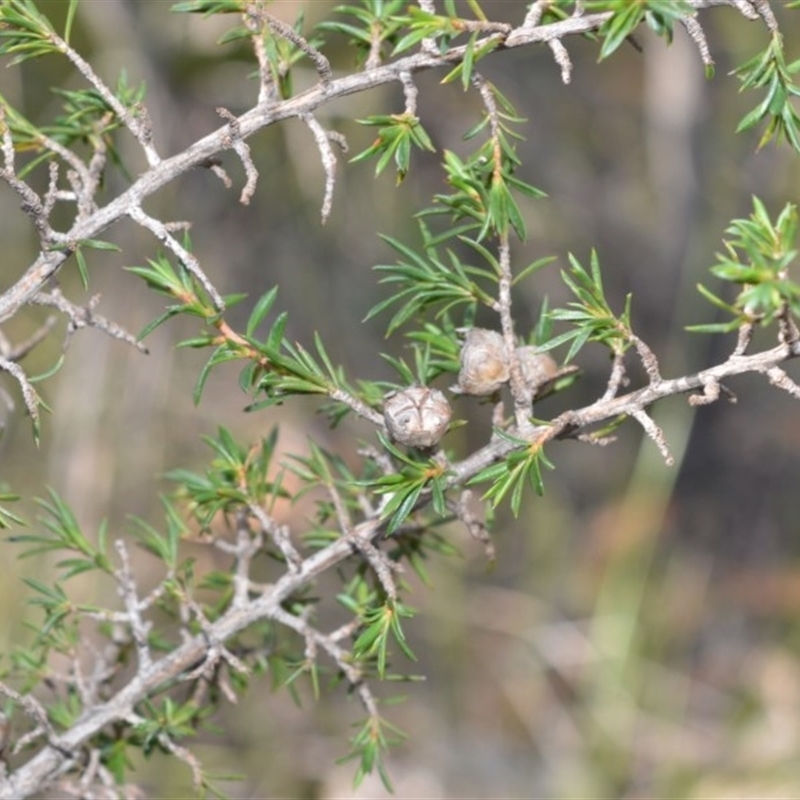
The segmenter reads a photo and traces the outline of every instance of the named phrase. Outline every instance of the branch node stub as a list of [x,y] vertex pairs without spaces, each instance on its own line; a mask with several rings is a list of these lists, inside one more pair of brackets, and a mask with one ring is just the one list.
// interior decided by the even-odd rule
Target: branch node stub
[[229,130],[228,134],[224,143],[227,148],[232,148],[235,140],[241,139],[241,131],[239,121],[235,114],[234,114],[226,108],[220,106],[215,109],[216,113],[227,122]]
[[707,405],[717,401],[719,399],[721,388],[719,381],[716,378],[712,377],[704,380],[702,386],[703,390],[702,393],[696,393],[689,396],[688,401],[689,405],[694,406]]

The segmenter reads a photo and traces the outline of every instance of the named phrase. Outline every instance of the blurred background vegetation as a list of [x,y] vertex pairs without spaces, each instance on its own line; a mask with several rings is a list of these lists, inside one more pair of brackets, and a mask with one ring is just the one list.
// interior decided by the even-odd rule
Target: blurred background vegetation
[[[456,526],[447,532],[461,555],[431,563],[432,588],[419,586],[409,598],[420,614],[406,628],[420,663],[394,666],[427,679],[402,688],[408,699],[386,713],[411,738],[389,758],[398,798],[800,797],[800,548],[797,489],[800,441],[797,402],[752,375],[733,384],[739,402],[690,409],[682,398],[671,399],[653,412],[667,434],[677,463],[670,469],[635,425],[607,449],[562,442],[551,447],[545,498],[529,497],[518,520],[500,512],[495,524],[497,567]],[[559,262],[525,283],[514,310],[521,335],[534,324],[544,295],[554,304],[567,300],[557,274],[571,251],[584,261],[592,245],[598,249],[609,299],[618,310],[632,291],[634,328],[659,355],[664,376],[682,375],[726,357],[732,338],[689,335],[683,326],[713,320],[715,312],[694,290],[698,280],[715,289],[708,271],[729,220],[750,213],[752,194],[759,194],[773,215],[796,196],[800,167],[787,147],[756,151],[757,133],[733,135],[738,121],[760,98],[742,95],[730,70],[765,46],[767,31],[727,8],[701,15],[718,69],[708,82],[696,50],[680,29],[671,48],[645,31],[608,61],[597,65],[597,46],[586,38],[566,41],[576,68],[567,87],[546,47],[493,54],[481,66],[527,119],[522,175],[550,196],[525,206],[530,239],[514,255],[518,266],[551,253]],[[296,121],[260,133],[249,142],[261,176],[257,194],[247,208],[207,170],[189,174],[154,197],[147,211],[160,218],[191,220],[194,250],[220,290],[259,296],[277,283],[292,338],[307,344],[316,329],[350,377],[389,378],[380,350],[399,353],[404,342],[383,340],[385,319],[361,321],[382,293],[370,268],[394,257],[377,232],[408,240],[416,235],[413,214],[444,186],[436,154],[415,154],[411,173],[398,189],[390,173],[375,180],[371,163],[340,164],[332,216],[324,227],[318,222],[324,179],[310,131]],[[247,441],[280,424],[282,449],[302,453],[308,435],[351,460],[366,429],[347,421],[332,433],[304,402],[247,415],[234,368],[213,373],[199,407],[190,395],[204,356],[173,345],[194,332],[186,320],[163,325],[148,339],[148,357],[93,331],[71,336],[65,365],[42,389],[53,410],[37,450],[18,397],[0,444],[0,478],[27,499],[56,488],[90,532],[105,518],[113,535],[123,534],[130,513],[158,523],[163,472],[179,466],[201,469],[209,453],[199,438],[223,423]],[[161,154],[175,153],[220,124],[217,105],[238,113],[251,106],[257,91],[246,47],[215,45],[229,20],[170,14],[168,0],[108,0],[81,4],[72,43],[112,85],[121,69],[134,84],[143,80]],[[194,748],[210,768],[247,775],[226,788],[233,797],[351,797],[352,764],[336,765],[359,711],[341,691],[315,705],[306,695],[301,709],[265,683],[221,718],[219,735],[200,733]],[[130,223],[108,232],[122,252],[88,252],[92,293],[102,293],[99,311],[135,332],[160,313],[164,303],[120,267],[141,264],[156,251],[152,237]],[[459,137],[479,119],[479,101],[433,73],[419,76],[421,118],[437,147],[467,151]],[[79,88],[81,79],[51,57],[0,73],[0,91],[34,121],[44,122],[60,111],[50,87]],[[345,134],[355,155],[375,136],[354,119],[403,110],[399,88],[385,87],[322,107],[321,121]],[[8,569],[0,587],[0,650],[27,635],[22,576],[51,574],[47,560],[15,562],[12,545],[2,545]],[[36,240],[11,191],[1,191],[2,285],[13,282],[34,256]],[[538,405],[537,417],[589,402],[602,393],[610,366],[603,352],[581,354],[582,380],[568,393]],[[183,765],[155,757],[141,772],[149,796],[185,796],[191,778]],[[461,455],[487,440],[488,409],[467,398],[455,401],[457,415],[472,421],[448,442]],[[292,23],[302,10],[308,26],[330,15],[335,2],[275,2],[273,12]],[[800,14],[777,9],[791,59],[800,57]],[[353,53],[339,36],[329,35],[324,49],[339,74],[353,68]],[[47,369],[61,354],[56,336],[25,362],[31,373]],[[492,0],[491,17],[519,23],[527,3]],[[122,137],[119,150],[132,175],[146,167],[136,146]],[[15,340],[42,321],[30,313],[3,328]],[[75,269],[59,278],[68,297],[86,300]],[[94,599],[108,590],[88,578],[77,594]],[[385,792],[368,780],[355,796],[380,797]],[[286,507],[285,519],[302,531],[302,512]],[[112,174],[105,189],[111,198],[127,180]],[[64,10],[55,0],[38,4],[56,17]],[[295,77],[299,88],[316,80],[301,69]],[[225,166],[239,179],[241,167],[232,154]]]

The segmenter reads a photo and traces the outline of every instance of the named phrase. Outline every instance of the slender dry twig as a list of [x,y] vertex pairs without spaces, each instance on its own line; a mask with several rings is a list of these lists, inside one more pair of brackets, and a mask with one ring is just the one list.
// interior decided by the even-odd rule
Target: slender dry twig
[[373,409],[358,398],[339,388],[334,388],[329,391],[328,396],[333,400],[348,406],[351,410],[359,416],[369,421],[379,428],[384,429],[386,427],[383,415]]
[[745,354],[750,345],[755,331],[755,327],[754,323],[746,322],[739,327],[737,334],[737,343],[733,353],[734,356],[740,356]]
[[374,719],[379,719],[378,705],[368,685],[363,679],[361,672],[350,660],[348,651],[338,646],[332,638],[323,634],[314,628],[304,619],[280,609],[274,614],[274,619],[284,625],[296,631],[322,649],[332,658],[355,690],[367,712]]
[[405,99],[405,113],[412,117],[416,117],[417,111],[418,89],[415,84],[411,72],[404,72],[400,74],[399,79],[402,85]]
[[243,15],[246,27],[253,32],[251,38],[258,65],[260,79],[259,84],[258,105],[266,105],[279,100],[278,87],[274,79],[270,63],[267,55],[266,46],[263,34],[264,29],[258,16],[245,11]]
[[630,334],[630,339],[636,349],[645,370],[651,382],[658,383],[661,379],[660,371],[657,358],[651,349],[641,338],[634,334]]
[[276,522],[261,506],[250,502],[248,509],[252,515],[258,522],[264,532],[270,536],[286,560],[287,566],[290,571],[297,570],[302,563],[302,558],[292,543],[289,528]]
[[548,0],[535,0],[531,4],[522,24],[522,28],[536,28],[539,24],[545,9],[550,1]]
[[623,352],[615,352],[612,363],[612,367],[606,390],[601,400],[605,401],[613,399],[618,393],[621,387],[625,386],[627,379]]
[[233,544],[215,537],[213,541],[215,547],[234,556],[233,582],[234,588],[234,595],[232,601],[232,607],[242,608],[248,601],[252,583],[250,579],[250,571],[253,558],[261,551],[264,540],[263,532],[259,530],[252,532],[248,524],[247,514],[243,511],[237,514],[235,531],[237,540]]
[[364,65],[364,69],[369,70],[376,68],[381,65],[382,59],[381,55],[382,39],[378,26],[372,26],[370,33],[370,49]]
[[674,459],[669,450],[663,430],[657,425],[649,414],[643,409],[636,409],[631,412],[631,416],[638,421],[648,435],[656,445],[668,466],[674,465]]
[[[435,39],[434,37],[429,37],[422,40],[420,44],[422,52],[426,54],[436,56],[438,50]],[[436,9],[434,0],[418,0],[420,9],[426,13],[432,15],[436,15]]]
[[20,388],[25,406],[36,428],[38,428],[39,420],[39,412],[40,398],[24,371],[16,362],[0,356],[0,371],[6,371],[16,380]]
[[547,43],[553,54],[555,60],[561,69],[561,76],[562,82],[566,85],[570,83],[572,71],[572,63],[567,50],[562,41],[558,39],[554,39]]
[[759,17],[759,13],[754,7],[751,0],[731,0],[730,4],[736,8],[744,17],[750,20],[757,20]]
[[142,147],[150,167],[156,167],[160,162],[160,158],[152,142],[153,134],[149,116],[143,104],[138,104],[133,113],[127,108],[123,104],[98,75],[87,61],[74,50],[69,44],[56,34],[51,33],[53,41],[103,99],[108,106],[136,139]]
[[[311,130],[318,148],[326,178],[325,183],[325,192],[321,210],[321,220],[323,224],[327,221],[332,208],[336,168],[336,157],[331,145],[331,136],[312,114],[303,114],[301,118]],[[342,142],[341,137],[337,137],[337,141]]]
[[398,594],[393,574],[394,573],[403,571],[402,565],[393,561],[370,541],[353,535],[353,524],[351,516],[336,486],[328,481],[325,485],[332,502],[340,530],[344,537],[350,537],[355,550],[363,555],[377,577],[388,597],[393,601],[397,600]]
[[69,322],[68,335],[81,329],[89,327],[97,329],[116,339],[131,345],[144,354],[148,353],[147,347],[132,334],[126,331],[116,323],[95,312],[100,299],[100,295],[94,295],[85,306],[79,306],[69,301],[57,287],[48,292],[38,292],[31,300],[32,304],[56,309],[68,317]]
[[[518,355],[512,312],[512,296],[511,289],[513,281],[509,235],[507,231],[498,236],[498,256],[499,272],[497,306],[509,370],[511,394],[514,400],[514,410],[517,428],[526,431],[530,426],[529,418],[531,414],[533,393],[532,389],[524,379]],[[472,78],[473,85],[478,89],[488,118],[492,145],[493,170],[499,175],[502,167],[501,133],[498,108],[491,85],[476,71]]]
[[21,209],[30,217],[43,245],[50,243],[53,239],[54,233],[47,220],[49,209],[29,184],[17,177],[15,170],[15,150],[11,130],[5,120],[5,108],[0,104],[0,132],[2,139],[3,166],[0,170],[0,177],[21,197]]
[[751,2],[759,16],[763,19],[770,32],[774,34],[778,32],[778,25],[777,20],[771,7],[768,0],[751,0]]
[[229,111],[223,107],[218,107],[216,110],[219,116],[228,121],[229,127],[229,133],[224,142],[224,146],[233,150],[239,157],[245,170],[246,182],[240,195],[240,204],[248,205],[255,191],[259,175],[252,158],[249,147],[241,135],[238,119]]
[[150,668],[152,661],[148,636],[152,623],[143,619],[142,614],[142,605],[138,597],[137,583],[131,567],[126,545],[123,540],[116,540],[115,545],[121,564],[115,575],[118,586],[118,591],[126,610],[126,620],[129,625],[137,653],[140,669],[145,670]]
[[331,82],[333,78],[330,64],[327,58],[292,27],[280,20],[268,14],[264,13],[262,17],[265,23],[272,32],[289,41],[304,53],[310,60],[318,73],[322,87],[327,87]]
[[682,17],[681,21],[691,39],[695,42],[701,57],[703,63],[707,69],[713,68],[714,63],[704,31],[699,22],[693,17]]
[[473,496],[472,491],[468,489],[461,492],[457,500],[448,500],[447,507],[464,526],[471,537],[483,545],[485,557],[492,564],[496,559],[496,549],[490,533],[486,526],[472,511],[470,507]]
[[160,242],[173,252],[183,266],[201,285],[217,309],[223,310],[225,306],[223,298],[200,266],[199,262],[194,255],[185,248],[171,235],[170,226],[146,214],[139,205],[134,205],[127,212],[131,219],[152,232]]
[[12,346],[4,337],[0,341],[0,355],[5,358],[14,362],[19,361],[23,358],[39,344],[45,339],[55,326],[58,320],[57,316],[51,315],[28,337],[24,340]]
[[54,734],[53,730],[47,715],[47,711],[37,699],[31,694],[22,694],[0,680],[0,694],[19,706],[26,715],[35,723],[35,727],[19,738],[15,743],[13,753],[20,752],[31,743],[42,737],[51,738]]
[[715,402],[719,399],[720,391],[720,383],[714,378],[710,378],[703,386],[703,390],[702,394],[693,394],[689,396],[688,401],[690,405],[696,406],[709,404]]
[[200,791],[204,783],[204,774],[199,759],[186,748],[176,743],[168,736],[162,733],[158,735],[158,740],[162,747],[174,755],[181,761],[188,765],[191,771],[193,778],[193,786],[196,791]]
[[203,163],[198,166],[208,169],[219,178],[225,188],[230,188],[234,185],[232,180],[225,170],[219,158],[215,156],[210,157]]
[[776,366],[766,369],[766,374],[769,380],[770,384],[787,392],[795,398],[800,399],[800,386],[788,376],[784,370]]

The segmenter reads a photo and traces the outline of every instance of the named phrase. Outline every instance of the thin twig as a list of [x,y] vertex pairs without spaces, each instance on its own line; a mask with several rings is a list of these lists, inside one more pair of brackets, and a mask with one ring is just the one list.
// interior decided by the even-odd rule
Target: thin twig
[[752,0],[731,0],[730,5],[734,6],[744,17],[750,20],[755,20],[759,19],[759,13],[754,7]]
[[320,156],[325,174],[325,191],[321,211],[321,220],[324,225],[331,213],[335,185],[336,167],[336,157],[331,145],[328,133],[312,114],[302,114],[301,118],[311,130],[320,153]]
[[[532,409],[532,389],[524,379],[517,351],[512,312],[511,288],[513,281],[509,235],[506,230],[498,235],[498,259],[499,269],[498,292],[498,310],[509,369],[509,384],[514,403],[514,410],[517,428],[522,431],[531,426],[529,421]],[[493,168],[498,177],[502,169],[502,142],[498,108],[491,85],[477,71],[473,76],[473,83],[480,93],[489,122],[492,150]]]
[[[235,564],[233,572],[234,594],[231,605],[235,608],[243,608],[249,598],[249,592],[251,587],[250,570],[253,559],[261,549],[263,545],[263,531],[252,532],[247,522],[247,516],[244,512],[236,516],[236,543],[228,550],[235,556]],[[215,541],[215,545],[224,550],[222,541]]]
[[127,619],[136,649],[139,662],[139,669],[146,671],[151,667],[152,660],[148,638],[152,623],[143,619],[142,614],[142,607],[138,597],[136,581],[132,571],[126,545],[122,540],[115,540],[115,546],[122,566],[115,573],[118,586],[118,592],[125,606]]
[[634,334],[630,334],[630,338],[636,349],[644,368],[647,373],[651,383],[657,383],[661,381],[660,369],[657,358],[651,349],[641,338]]
[[146,214],[140,206],[136,205],[128,210],[129,216],[137,223],[151,231],[156,237],[161,242],[172,251],[190,274],[198,281],[213,303],[216,309],[222,311],[225,307],[224,300],[202,269],[197,259],[172,236],[168,225]]
[[284,625],[295,630],[308,639],[312,639],[319,646],[332,658],[355,690],[370,717],[378,720],[379,716],[377,703],[368,685],[363,679],[361,671],[353,664],[349,652],[340,647],[328,636],[315,629],[304,620],[279,608],[274,615],[274,619]]
[[539,24],[545,9],[549,4],[549,0],[535,0],[531,4],[527,13],[524,19],[521,27],[526,28],[536,28]]
[[470,536],[483,545],[485,556],[490,563],[494,563],[496,559],[496,549],[490,533],[486,526],[470,509],[473,495],[472,491],[468,489],[461,492],[457,500],[449,500],[447,504],[448,508],[465,527]]
[[796,382],[792,380],[784,370],[776,366],[766,370],[766,374],[769,380],[770,384],[787,392],[795,398],[800,399],[800,387]]
[[330,84],[333,78],[329,61],[321,52],[314,47],[301,35],[295,31],[293,27],[268,14],[263,14],[263,20],[272,32],[288,40],[308,56],[315,68],[320,78],[321,84],[326,87]]
[[144,354],[149,352],[145,345],[118,324],[94,312],[101,296],[97,295],[92,297],[87,305],[81,306],[74,304],[65,297],[57,287],[49,292],[39,292],[30,300],[33,304],[57,309],[68,317],[69,321],[68,333],[72,333],[83,328],[91,327],[99,330],[114,338],[129,344]]
[[348,406],[354,412],[359,416],[369,421],[381,429],[385,429],[386,425],[383,416],[358,398],[339,388],[334,388],[329,391],[328,396],[333,400]]
[[669,450],[663,430],[659,427],[644,409],[635,409],[631,414],[640,424],[648,435],[656,445],[668,466],[674,465],[674,459]]
[[261,506],[254,503],[249,503],[248,508],[253,517],[257,520],[264,532],[269,535],[284,557],[290,572],[297,570],[302,562],[302,558],[292,543],[289,528],[276,522]]
[[23,358],[45,339],[55,326],[59,319],[54,315],[50,315],[29,337],[13,346],[4,342],[0,344],[0,355],[11,361],[17,362]]
[[364,70],[370,70],[379,67],[382,61],[381,55],[382,43],[382,39],[380,33],[380,28],[377,26],[371,26],[370,33],[370,45],[369,52],[364,65]]
[[39,397],[32,384],[22,368],[15,362],[0,356],[0,371],[5,371],[12,375],[17,382],[20,388],[25,406],[36,428],[38,428],[39,422],[39,406],[41,402]]
[[251,39],[259,68],[259,85],[258,104],[266,106],[273,103],[279,99],[278,88],[274,79],[266,50],[263,32],[263,28],[258,17],[246,11],[243,13],[245,24],[252,33]]
[[158,734],[158,740],[162,747],[174,755],[181,761],[188,765],[192,774],[193,786],[196,792],[200,792],[204,783],[204,775],[200,761],[191,751],[175,742],[168,736],[164,733]]
[[[421,51],[427,55],[436,56],[438,52],[435,37],[427,37],[420,42]],[[424,12],[430,15],[436,15],[436,10],[434,0],[418,0],[419,7]]]
[[615,352],[613,357],[612,368],[609,378],[606,390],[601,399],[603,401],[607,401],[616,397],[621,387],[625,386],[627,379],[623,352]]
[[217,107],[216,112],[229,123],[229,134],[223,142],[224,146],[233,150],[239,157],[245,170],[246,182],[240,195],[240,204],[248,205],[256,189],[259,174],[251,155],[249,147],[242,137],[237,117],[223,107]]
[[129,109],[125,107],[94,70],[70,45],[55,33],[51,33],[52,40],[100,95],[127,129],[131,132],[142,147],[150,167],[156,167],[161,160],[152,142],[153,134],[149,116],[144,107],[139,103],[136,109],[139,116],[134,115]]
[[692,40],[696,43],[701,59],[706,68],[713,68],[714,62],[703,28],[697,20],[693,17],[682,17],[681,22]]
[[24,181],[18,178],[15,172],[15,150],[11,130],[5,119],[5,107],[0,104],[0,131],[2,138],[3,167],[0,171],[0,177],[8,183],[20,197],[22,201],[21,206],[23,211],[30,216],[42,242],[46,243],[51,241],[52,231],[47,220],[46,208],[39,195]]
[[561,76],[562,82],[566,85],[570,83],[572,71],[572,63],[567,50],[562,41],[558,39],[554,39],[547,43],[553,54],[555,60],[561,69]]
[[393,572],[402,572],[402,566],[398,563],[393,561],[370,541],[354,535],[351,516],[336,486],[331,483],[327,483],[326,488],[333,504],[339,527],[345,537],[350,538],[356,550],[362,554],[372,568],[388,597],[394,602],[398,597],[397,588],[393,576]]
[[418,89],[415,84],[411,72],[401,72],[399,78],[402,86],[405,99],[405,114],[411,117],[416,117],[417,111]]
[[778,32],[778,25],[777,20],[771,7],[768,0],[751,0],[751,2],[755,8],[758,14],[764,21],[770,32],[774,34]]
[[745,354],[750,345],[755,331],[755,327],[754,323],[746,322],[739,327],[737,334],[737,343],[732,355],[737,356],[741,356]]
[[208,169],[219,178],[225,188],[230,189],[234,183],[222,165],[221,161],[217,156],[212,156],[207,159],[201,164],[198,166]]

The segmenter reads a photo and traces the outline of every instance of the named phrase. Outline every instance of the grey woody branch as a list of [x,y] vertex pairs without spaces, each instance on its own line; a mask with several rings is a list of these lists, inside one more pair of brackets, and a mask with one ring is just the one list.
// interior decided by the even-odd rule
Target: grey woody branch
[[[748,373],[760,373],[769,376],[785,361],[800,356],[800,340],[781,344],[769,350],[750,355],[734,353],[723,363],[713,366],[694,374],[671,379],[655,379],[644,387],[625,394],[608,396],[608,392],[596,402],[580,409],[566,411],[545,425],[538,426],[525,438],[533,444],[540,444],[557,439],[577,438],[594,426],[625,416],[634,416],[660,400],[677,395],[700,391],[688,397],[691,404],[698,404],[710,385],[719,384],[722,393],[729,394],[729,390],[722,388],[722,380]],[[504,439],[497,439],[451,468],[453,484],[461,484],[482,469],[505,456],[516,446]],[[776,379],[779,386],[791,392],[789,385],[781,379]]]
[[[259,621],[272,619],[303,637],[309,664],[322,649],[347,677],[370,715],[377,718],[377,705],[366,680],[339,642],[358,630],[357,618],[328,634],[312,626],[305,617],[286,610],[285,602],[320,576],[356,555],[367,561],[390,598],[396,596],[395,565],[382,549],[390,495],[374,506],[366,494],[360,497],[360,521],[332,486],[328,487],[342,536],[321,549],[305,556],[295,548],[291,531],[253,502],[237,518],[235,543],[214,539],[211,543],[234,560],[234,597],[226,612],[212,622],[190,597],[181,597],[182,639],[167,655],[156,654],[148,645],[149,618],[169,576],[148,597],[140,598],[123,545],[117,545],[119,568],[116,575],[122,610],[103,616],[103,621],[123,627],[119,647],[128,635],[138,662],[131,678],[102,703],[95,688],[107,681],[116,657],[97,658],[97,669],[88,677],[73,668],[85,702],[82,716],[67,731],[55,732],[40,702],[0,683],[0,693],[17,703],[32,721],[33,729],[21,742],[41,741],[41,749],[11,774],[0,775],[0,798],[21,798],[39,793],[74,767],[79,757],[89,757],[82,779],[106,779],[95,751],[84,752],[91,738],[111,724],[140,722],[135,710],[140,702],[168,686],[210,678],[220,667],[246,673],[246,664],[224,644]],[[413,74],[459,62],[466,52],[463,46],[440,53],[429,43],[418,53],[381,66],[379,41],[363,71],[334,80],[326,59],[289,27],[265,15],[252,20],[252,29],[265,26],[292,41],[310,57],[321,79],[316,86],[286,101],[277,97],[264,52],[255,47],[262,76],[257,106],[238,117],[223,111],[225,124],[173,157],[161,159],[152,146],[152,129],[143,107],[134,114],[121,107],[92,69],[65,44],[65,52],[92,86],[99,91],[141,145],[150,167],[127,191],[101,208],[95,208],[93,198],[105,153],[98,148],[89,166],[52,147],[71,169],[72,195],[59,192],[57,170],[51,168],[50,184],[44,200],[16,175],[9,130],[2,120],[3,179],[18,193],[40,236],[43,250],[18,281],[0,296],[0,323],[12,317],[25,305],[34,303],[58,309],[77,327],[92,325],[125,339],[109,322],[94,314],[94,304],[82,310],[46,285],[84,240],[93,239],[126,216],[152,232],[199,281],[220,310],[224,302],[195,258],[171,235],[172,226],[148,216],[141,208],[145,199],[196,166],[213,168],[224,179],[216,156],[232,148],[244,164],[247,179],[240,201],[251,198],[258,177],[245,140],[263,128],[293,117],[303,120],[313,133],[325,167],[324,219],[329,209],[334,186],[335,158],[330,142],[340,140],[321,126],[313,112],[332,100],[396,81],[402,85],[409,113],[417,104]],[[800,355],[797,331],[787,323],[780,344],[764,352],[746,355],[752,331],[743,332],[732,355],[723,363],[681,378],[663,378],[653,352],[636,336],[631,340],[648,376],[647,386],[620,394],[627,381],[622,355],[615,357],[606,391],[594,404],[563,413],[545,425],[529,422],[533,392],[524,380],[516,348],[510,300],[510,258],[507,241],[500,251],[501,279],[498,306],[510,368],[515,415],[508,437],[496,437],[479,450],[447,466],[447,488],[457,490],[458,500],[448,499],[450,511],[493,556],[488,530],[469,509],[470,496],[462,488],[473,477],[520,446],[536,447],[561,439],[592,440],[592,428],[624,415],[637,420],[667,460],[671,459],[664,434],[647,412],[655,402],[674,395],[691,393],[688,402],[701,405],[731,394],[723,382],[743,373],[763,374],[773,385],[800,399],[800,388],[779,365]],[[520,27],[483,25],[488,38],[501,40],[501,50],[541,43],[550,48],[566,83],[572,68],[563,38],[597,30],[610,15],[578,13],[562,22],[539,25],[546,3],[534,2]],[[273,542],[286,563],[274,584],[255,584],[250,575],[252,561],[266,540]],[[688,0],[695,9],[730,5],[749,18],[761,18],[774,31],[774,18],[766,0]],[[39,401],[30,383],[9,352],[2,351],[0,366],[18,381],[31,414],[35,416]],[[52,230],[47,219],[57,200],[76,202],[78,212],[72,228],[64,234]],[[383,429],[383,416],[343,390],[331,389],[330,396]],[[193,755],[164,736],[161,744],[189,765],[198,783],[202,772]],[[480,77],[476,78],[495,137],[499,136],[493,98]],[[707,45],[698,25],[686,24],[705,64],[711,63]],[[433,9],[431,0],[421,0],[420,7]],[[424,492],[418,505],[430,502]],[[385,459],[387,473],[394,467]],[[57,250],[43,247],[56,242]]]
[[[168,683],[184,680],[209,659],[209,642],[217,645],[217,658],[229,656],[220,644],[262,619],[275,619],[321,645],[341,665],[347,663],[332,637],[315,630],[299,617],[287,614],[281,605],[299,590],[353,555],[354,550],[363,554],[373,564],[382,557],[379,547],[387,522],[378,507],[369,517],[351,526],[346,535],[305,558],[297,561],[274,583],[249,602],[234,603],[222,617],[213,622],[203,621],[203,633],[188,637],[169,654],[158,659],[140,661],[135,676],[108,701],[88,708],[74,726],[59,735],[39,724],[39,735],[46,735],[46,745],[31,760],[0,781],[0,798],[18,798],[32,795],[70,768],[73,755],[93,736],[115,721],[131,719],[135,705]],[[782,362],[800,355],[800,341],[793,341],[753,355],[733,354],[723,363],[692,375],[651,381],[647,386],[620,396],[603,398],[584,408],[563,413],[547,425],[541,425],[528,432],[510,431],[534,445],[565,438],[582,438],[591,427],[624,415],[639,419],[667,458],[667,446],[656,425],[645,421],[647,408],[658,400],[675,395],[700,391],[740,374],[760,372],[778,387],[800,398],[800,388],[778,367]],[[488,445],[449,467],[449,487],[458,487],[518,446],[506,439],[493,439]],[[375,702],[359,672],[349,665],[345,673],[368,710]],[[487,542],[481,527],[469,513],[462,496],[462,507],[455,512],[479,540]],[[268,528],[276,524],[262,512],[251,512]],[[16,698],[16,692],[0,683],[0,693]],[[28,705],[31,714],[35,715],[36,705]],[[386,571],[382,578],[392,585]]]

